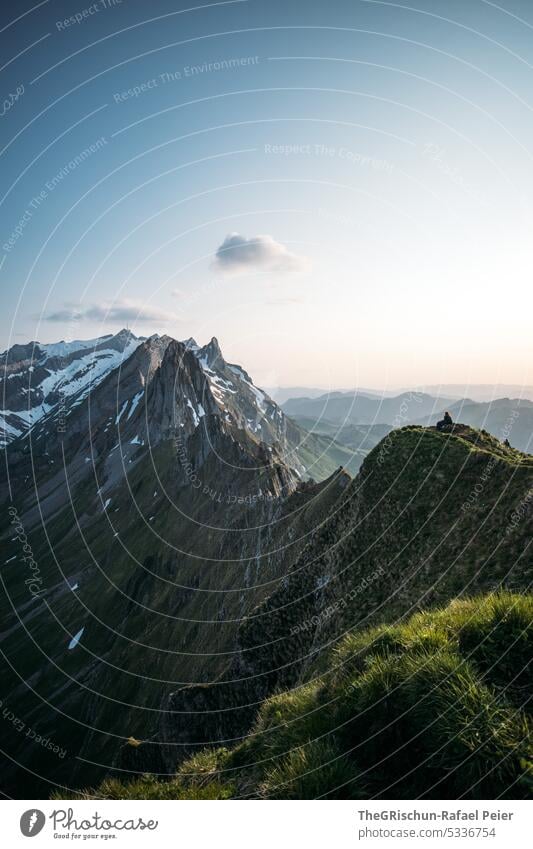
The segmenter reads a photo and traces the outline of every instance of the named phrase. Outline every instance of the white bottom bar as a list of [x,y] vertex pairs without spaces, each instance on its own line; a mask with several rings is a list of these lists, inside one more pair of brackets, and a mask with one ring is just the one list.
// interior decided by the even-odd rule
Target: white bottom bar
[[44,801],[4,801],[3,806],[3,846],[28,845],[29,838],[36,837],[35,847],[69,845],[153,846],[162,849],[179,847],[209,849],[281,849],[301,847],[308,849],[354,847],[377,849],[381,847],[448,847],[472,846],[520,849],[533,846],[533,805],[528,802],[484,801],[480,802],[442,801],[421,802],[285,801],[160,801],[93,801],[54,802]]

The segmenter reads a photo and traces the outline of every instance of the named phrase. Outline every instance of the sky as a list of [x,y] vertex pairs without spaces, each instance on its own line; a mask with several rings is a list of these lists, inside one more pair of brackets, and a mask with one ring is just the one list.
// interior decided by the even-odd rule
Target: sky
[[260,386],[383,387],[444,383],[532,384],[531,284],[533,264],[533,5],[525,0],[413,0],[413,4],[374,0],[241,0],[214,3],[126,0],[4,4],[1,26],[3,99],[0,144],[0,222],[1,348],[35,339],[43,342],[93,337],[128,327],[139,334],[163,333],[204,343],[216,335],[227,360],[241,363]]

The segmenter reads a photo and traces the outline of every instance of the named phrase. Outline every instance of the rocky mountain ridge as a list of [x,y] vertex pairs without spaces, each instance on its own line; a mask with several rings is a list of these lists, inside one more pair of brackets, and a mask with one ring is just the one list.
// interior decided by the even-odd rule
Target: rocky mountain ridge
[[[445,602],[463,590],[524,589],[532,577],[526,550],[531,532],[532,459],[467,426],[446,434],[419,426],[388,433],[366,458],[356,479],[339,468],[319,482],[302,480],[313,466],[302,459],[301,432],[239,366],[226,363],[215,339],[203,346],[162,336],[143,340],[87,392],[85,383],[71,403],[51,405],[31,428],[7,445],[8,476],[0,522],[4,559],[1,569],[2,664],[6,710],[66,752],[64,759],[39,746],[28,747],[23,735],[8,735],[6,750],[18,767],[6,769],[5,782],[12,796],[30,792],[42,797],[61,784],[69,788],[93,785],[105,775],[150,771],[171,775],[188,752],[248,735],[260,703],[276,690],[297,687],[319,673],[322,656],[348,629],[408,614],[415,604]],[[77,368],[85,354],[73,358]]]

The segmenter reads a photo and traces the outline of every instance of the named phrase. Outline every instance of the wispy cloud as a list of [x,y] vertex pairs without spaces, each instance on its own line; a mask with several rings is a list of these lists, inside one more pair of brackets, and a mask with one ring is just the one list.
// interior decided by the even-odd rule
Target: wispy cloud
[[80,320],[136,323],[145,322],[154,322],[165,323],[179,318],[167,310],[147,305],[142,302],[131,299],[117,299],[81,306],[73,304],[65,304],[63,308],[49,313],[43,319],[50,322],[80,321]]
[[249,271],[261,271],[282,273],[301,272],[309,268],[309,259],[292,253],[282,244],[269,235],[259,235],[249,238],[244,237],[238,233],[229,233],[216,251],[213,268],[220,272],[228,274],[237,274]]

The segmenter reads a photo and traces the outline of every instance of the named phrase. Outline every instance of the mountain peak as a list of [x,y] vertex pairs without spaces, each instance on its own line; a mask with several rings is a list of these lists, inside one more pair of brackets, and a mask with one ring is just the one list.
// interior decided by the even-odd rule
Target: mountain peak
[[200,347],[196,341],[193,337],[189,337],[188,339],[184,340],[182,344],[184,345],[187,350],[192,350],[190,351],[196,352]]
[[[139,338],[128,328],[123,328],[115,334],[113,334],[114,338],[122,338],[135,339]],[[105,338],[107,337],[102,337]]]
[[224,363],[224,359],[218,341],[216,337],[212,337],[211,341],[206,345],[201,348],[199,352],[200,358],[204,360],[209,367],[215,366],[220,368]]
[[213,336],[207,346],[209,349],[221,355],[221,351],[219,343],[217,338]]

